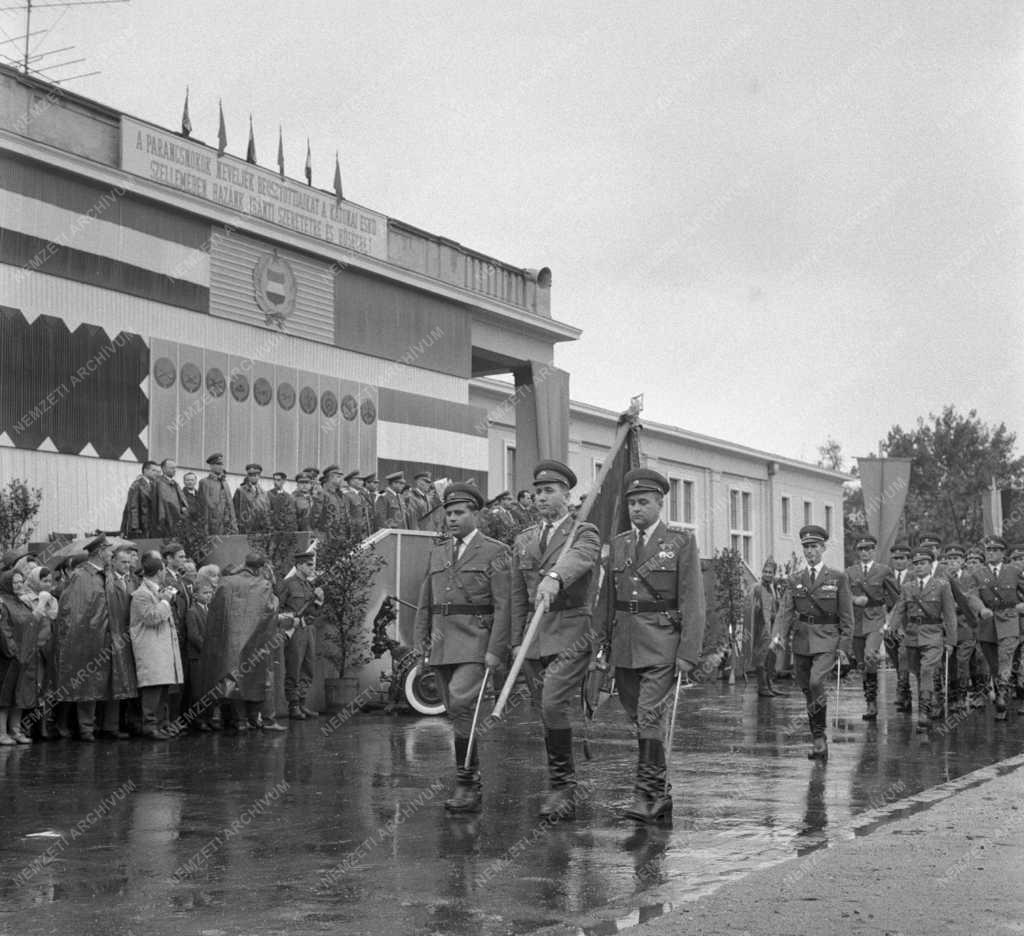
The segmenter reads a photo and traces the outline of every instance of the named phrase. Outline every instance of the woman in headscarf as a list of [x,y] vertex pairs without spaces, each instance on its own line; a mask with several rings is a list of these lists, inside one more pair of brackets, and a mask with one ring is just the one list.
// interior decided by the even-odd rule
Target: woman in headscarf
[[0,746],[31,743],[31,739],[23,732],[21,724],[22,710],[36,707],[38,699],[38,668],[37,661],[39,633],[44,613],[35,609],[36,596],[27,591],[23,574],[12,570],[0,574]]

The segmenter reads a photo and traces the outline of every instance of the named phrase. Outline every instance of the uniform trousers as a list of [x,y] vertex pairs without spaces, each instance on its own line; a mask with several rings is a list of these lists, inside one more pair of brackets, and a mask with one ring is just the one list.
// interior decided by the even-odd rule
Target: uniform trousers
[[615,682],[620,701],[627,715],[637,728],[639,739],[662,740],[674,699],[675,662],[668,664],[639,668],[615,668]]
[[880,630],[865,635],[853,637],[852,646],[853,654],[859,666],[864,672],[876,674],[879,666],[883,641],[883,637]]
[[542,722],[547,729],[565,729],[571,727],[570,712],[580,707],[579,689],[590,663],[591,655],[589,648],[580,651],[569,648],[558,654],[524,661],[524,669],[533,697],[540,699]]
[[805,696],[812,725],[812,734],[824,731],[824,720],[814,719],[816,714],[825,712],[827,707],[827,685],[829,681],[829,675],[835,666],[837,654],[834,650],[810,655],[794,653],[794,679]]
[[284,658],[285,671],[284,686],[286,698],[289,704],[300,704],[304,702],[314,676],[315,656],[315,639],[312,626],[298,626],[285,641]]
[[933,692],[936,674],[940,672],[942,667],[944,651],[942,644],[932,644],[908,646],[904,642],[908,671],[917,677],[919,694],[922,699],[930,699]]
[[461,738],[469,738],[474,711],[485,669],[484,664],[480,662],[464,662],[464,663],[436,665],[432,667],[439,679],[442,696],[449,717],[453,724],[455,736]]
[[975,638],[971,637],[958,642],[955,649],[956,684],[959,691],[962,695],[966,695],[971,686],[972,679],[971,668],[972,659],[976,650],[977,642]]
[[999,638],[997,643],[984,641],[979,641],[979,646],[987,664],[990,673],[996,678],[998,683],[1003,686],[1010,686],[1013,667],[1013,658],[1019,642],[1019,636],[1012,635]]

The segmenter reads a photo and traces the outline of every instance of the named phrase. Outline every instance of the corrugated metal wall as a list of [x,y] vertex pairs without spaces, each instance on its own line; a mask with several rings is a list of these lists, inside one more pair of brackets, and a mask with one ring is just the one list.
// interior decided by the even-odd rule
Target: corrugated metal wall
[[[270,245],[244,235],[214,226],[210,242],[210,314],[260,327],[266,327],[266,316],[256,303],[253,272],[259,260],[272,252]],[[294,309],[286,321],[287,333],[331,345],[335,341],[333,279],[329,264],[281,248],[273,252],[288,262],[294,273],[296,281],[296,297]]]

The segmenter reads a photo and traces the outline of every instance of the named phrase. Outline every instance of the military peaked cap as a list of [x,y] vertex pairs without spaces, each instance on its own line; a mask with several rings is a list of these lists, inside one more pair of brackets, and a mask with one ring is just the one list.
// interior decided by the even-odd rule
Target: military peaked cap
[[646,467],[638,467],[627,472],[623,480],[624,491],[625,495],[644,492],[651,492],[663,495],[668,493],[670,486],[668,480],[658,472]]
[[546,460],[537,464],[534,470],[534,485],[554,482],[564,484],[570,489],[575,487],[578,479],[572,470],[567,466],[557,460]]
[[802,545],[818,543],[825,543],[828,539],[828,535],[826,531],[823,527],[816,525],[808,525],[801,528],[799,532],[799,538]]
[[478,510],[484,506],[484,498],[480,491],[474,486],[467,483],[458,482],[450,485],[444,491],[443,504],[446,508],[458,503],[470,503]]

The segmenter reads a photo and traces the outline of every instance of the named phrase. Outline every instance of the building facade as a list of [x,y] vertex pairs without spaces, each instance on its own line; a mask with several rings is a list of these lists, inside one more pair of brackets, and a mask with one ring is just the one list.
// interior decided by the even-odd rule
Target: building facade
[[555,343],[576,338],[580,331],[551,317],[551,272],[518,268],[218,150],[6,68],[0,68],[0,478],[22,477],[45,492],[37,533],[118,528],[126,488],[145,459],[175,458],[181,470],[203,471],[208,454],[221,452],[236,483],[248,462],[260,462],[266,473],[333,464],[383,475],[399,468],[489,484],[487,414],[468,400],[473,377],[512,372],[519,386],[538,389],[520,396],[518,447],[536,457],[564,456],[565,434],[536,428],[566,424],[568,375],[553,366]]

